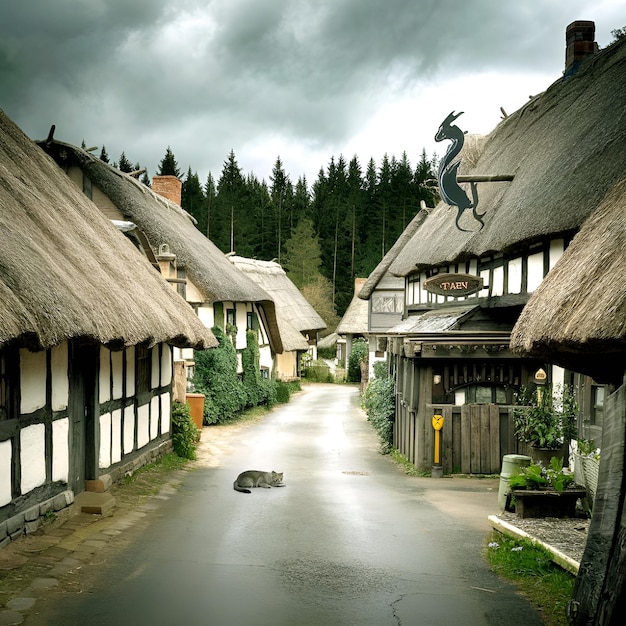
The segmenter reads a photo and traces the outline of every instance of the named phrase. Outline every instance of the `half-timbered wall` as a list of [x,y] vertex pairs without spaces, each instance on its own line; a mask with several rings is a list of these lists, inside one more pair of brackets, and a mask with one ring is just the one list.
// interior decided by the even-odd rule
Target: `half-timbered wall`
[[261,320],[256,304],[241,302],[218,302],[211,305],[205,304],[198,307],[197,313],[203,324],[209,328],[216,326],[225,330],[228,325],[237,326],[235,345],[238,361],[238,371],[242,373],[241,352],[247,345],[246,331],[251,328],[258,332],[259,356],[260,368],[269,372],[273,371],[273,357],[266,329]]
[[100,353],[98,394],[99,398],[99,416],[98,469],[105,470],[122,461],[127,456],[138,452],[153,440],[168,435],[170,431],[172,383],[172,353],[169,345],[161,344],[150,349],[139,347],[130,347],[120,351],[111,351],[101,346]]
[[[132,347],[115,352],[103,347],[87,353],[94,356],[91,366],[85,367],[70,362],[71,356],[79,354],[80,348],[71,350],[68,342],[38,353],[16,348],[0,350],[0,546],[23,533],[36,530],[44,513],[49,510],[59,510],[72,503],[75,491],[84,490],[84,479],[92,479],[138,460],[148,451],[169,441],[171,428],[172,352],[168,345],[162,344],[150,348]],[[94,403],[87,400],[95,394]]]
[[[564,251],[565,243],[564,239],[557,239],[530,248],[524,255],[508,255],[496,254],[451,265],[442,266],[412,275],[407,278],[406,293],[407,305],[427,305],[457,302],[479,298],[529,294],[535,291],[545,276],[558,260]],[[440,273],[465,273],[481,277],[485,286],[481,291],[466,297],[453,298],[427,292],[424,288],[424,280]]]

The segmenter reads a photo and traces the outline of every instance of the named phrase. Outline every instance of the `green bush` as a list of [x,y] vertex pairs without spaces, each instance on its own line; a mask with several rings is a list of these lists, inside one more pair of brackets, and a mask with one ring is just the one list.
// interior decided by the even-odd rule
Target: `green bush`
[[211,329],[218,340],[218,347],[203,351],[195,351],[195,372],[194,383],[196,391],[205,394],[203,423],[208,425],[226,422],[249,408],[264,405],[271,408],[277,401],[277,382],[262,378],[260,373],[258,339],[257,331],[251,330],[247,331],[247,346],[241,353],[243,372],[241,378],[237,373],[237,354],[229,334],[225,334],[219,327]]
[[324,383],[329,382],[333,382],[333,378],[328,365],[322,361],[311,361],[303,370],[302,375],[308,382],[320,382]]
[[394,380],[387,376],[371,380],[365,390],[362,397],[362,405],[367,414],[369,420],[378,434],[381,444],[381,449],[383,453],[388,453],[392,450],[393,436],[393,428],[395,412]]
[[347,382],[361,382],[361,369],[360,364],[367,361],[369,352],[368,342],[364,338],[360,338],[353,341],[351,351],[348,362],[347,377]]
[[196,444],[199,440],[199,432],[191,416],[189,405],[185,403],[174,402],[172,406],[171,421],[172,419],[172,439],[174,452],[180,457],[192,460],[196,458],[195,451]]
[[290,389],[289,384],[279,380],[276,383],[276,403],[285,403],[289,402],[290,396]]
[[336,346],[325,348],[318,348],[318,357],[321,359],[326,359],[330,360],[335,359],[337,355],[336,352]]

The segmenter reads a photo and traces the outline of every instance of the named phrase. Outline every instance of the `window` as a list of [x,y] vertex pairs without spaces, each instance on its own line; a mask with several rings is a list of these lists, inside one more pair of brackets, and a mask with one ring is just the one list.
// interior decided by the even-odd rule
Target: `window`
[[247,330],[259,330],[259,325],[257,315],[253,312],[247,312],[246,321],[247,327],[246,325]]
[[603,418],[603,413],[605,390],[604,386],[599,386],[593,385],[591,389],[592,393],[591,424],[598,426],[602,426]]
[[236,313],[235,309],[227,309],[226,314],[226,324],[232,326],[236,326]]
[[136,393],[141,393],[150,391],[151,385],[151,365],[152,361],[151,356],[151,351],[145,346],[138,345],[135,350],[136,360]]
[[395,314],[403,312],[403,296],[395,294],[397,295],[378,295],[373,298],[372,305],[372,313],[388,313]]

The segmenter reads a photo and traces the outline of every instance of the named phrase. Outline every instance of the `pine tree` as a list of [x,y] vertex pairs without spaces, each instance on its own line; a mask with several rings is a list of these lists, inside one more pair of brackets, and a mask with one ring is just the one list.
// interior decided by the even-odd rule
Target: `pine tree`
[[[224,164],[222,172],[217,184],[217,196],[214,211],[212,217],[212,224],[211,228],[213,241],[223,252],[234,252],[239,224],[238,215],[245,197],[245,184],[241,169],[238,164],[232,149]],[[243,216],[241,222],[246,221]]]
[[118,165],[118,169],[123,172],[128,173],[132,172],[134,169],[132,163],[128,159],[123,151],[120,156]]
[[276,247],[276,256],[280,264],[281,262],[282,250],[285,238],[288,238],[292,227],[291,202],[293,194],[293,190],[288,176],[285,172],[281,159],[277,157],[270,176],[270,193],[274,215]]
[[109,163],[109,158],[108,154],[104,145],[103,145],[99,156],[100,160],[106,163]]
[[321,260],[321,249],[319,239],[315,233],[312,221],[308,218],[302,218],[293,231],[290,238],[285,241],[284,248],[283,267],[294,284],[300,289],[316,280],[320,274]]
[[197,174],[192,172],[191,167],[189,167],[185,180],[182,185],[181,202],[182,208],[192,215],[196,221],[196,226],[202,233],[206,233],[207,227],[207,210],[204,193]]
[[204,188],[206,207],[207,222],[205,234],[211,240],[211,227],[212,213],[214,209],[216,201],[217,193],[215,182],[212,174],[209,172]]
[[164,176],[167,175],[175,176],[180,179],[181,175],[178,164],[170,147],[168,145],[165,155],[159,164],[158,175]]

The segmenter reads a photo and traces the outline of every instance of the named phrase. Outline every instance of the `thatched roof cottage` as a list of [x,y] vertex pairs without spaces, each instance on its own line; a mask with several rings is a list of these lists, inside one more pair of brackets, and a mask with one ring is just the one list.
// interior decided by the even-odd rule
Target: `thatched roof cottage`
[[45,141],[40,144],[67,173],[72,180],[91,197],[104,214],[111,219],[131,222],[143,233],[150,249],[159,260],[160,253],[164,260],[161,265],[168,278],[177,283],[181,292],[207,327],[237,327],[236,349],[244,349],[246,344],[246,330],[252,324],[259,329],[259,341],[262,369],[272,372],[274,355],[284,351],[274,301],[261,287],[237,269],[215,245],[195,227],[192,217],[180,207],[181,182],[175,177],[155,177],[153,187],[166,178],[166,183],[177,186],[177,191],[168,198],[143,184],[130,175],[121,172],[81,148],[57,141]]
[[172,345],[202,349],[217,345],[214,337],[180,296],[73,184],[50,158],[0,111],[0,295],[0,546],[19,534],[37,529],[41,514],[64,507],[89,485],[124,470],[127,463],[139,465],[170,445],[170,411],[172,387]]
[[288,379],[299,376],[299,354],[311,351],[312,358],[316,358],[317,334],[326,327],[325,322],[304,297],[279,264],[273,261],[264,261],[242,257],[235,255],[229,255],[229,259],[233,265],[271,296],[275,303],[284,351],[277,359],[276,368],[277,377]]
[[[429,426],[433,411],[442,413],[453,426],[442,432],[450,453],[444,461],[445,468],[460,467],[462,471],[499,472],[502,455],[520,451],[507,410],[521,386],[532,383],[543,368],[547,374],[547,383],[575,383],[575,373],[568,369],[547,365],[538,349],[523,357],[510,350],[511,331],[526,303],[558,261],[584,222],[626,178],[623,148],[626,143],[626,119],[621,114],[621,94],[626,92],[626,39],[594,53],[593,22],[575,22],[567,28],[567,60],[575,59],[561,78],[514,113],[506,116],[486,138],[474,137],[461,157],[458,182],[474,202],[474,210],[462,210],[442,202],[417,219],[417,227],[388,265],[385,271],[404,279],[404,320],[387,333],[396,363],[400,399],[396,425],[397,446],[419,466],[432,464],[432,430]],[[472,441],[472,421],[474,413],[482,426],[480,443]],[[500,405],[499,417],[488,417],[487,405]],[[442,128],[454,118],[462,126],[462,119],[455,114],[445,119]],[[586,53],[580,56],[571,52],[581,43]],[[588,398],[596,381],[585,382]],[[413,427],[414,414],[418,416],[417,428]]]

